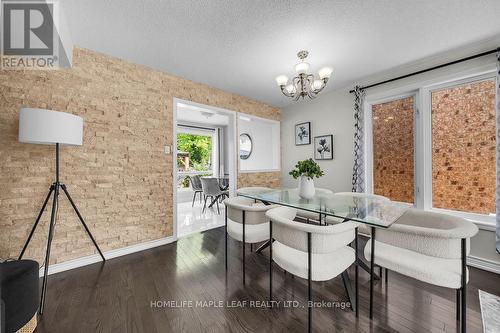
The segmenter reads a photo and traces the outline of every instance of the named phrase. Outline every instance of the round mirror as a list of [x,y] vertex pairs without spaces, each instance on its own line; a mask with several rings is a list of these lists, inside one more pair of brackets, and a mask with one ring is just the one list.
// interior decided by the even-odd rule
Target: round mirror
[[245,133],[244,133],[240,135],[239,143],[240,149],[240,159],[247,159],[250,157],[252,150],[252,140],[249,134]]

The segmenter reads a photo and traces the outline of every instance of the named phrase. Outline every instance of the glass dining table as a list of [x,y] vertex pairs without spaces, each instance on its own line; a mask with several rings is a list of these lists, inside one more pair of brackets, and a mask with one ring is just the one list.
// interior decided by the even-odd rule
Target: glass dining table
[[[377,228],[387,229],[405,213],[411,206],[407,204],[391,201],[385,198],[376,196],[365,195],[358,193],[350,193],[346,192],[334,194],[317,191],[313,198],[309,199],[305,199],[300,197],[297,189],[265,189],[238,193],[238,195],[250,198],[268,204],[274,204],[281,205],[318,214],[318,218],[319,224],[328,225],[326,217],[329,216],[336,218],[341,222],[354,221],[365,225],[369,227],[371,231],[371,255],[370,266],[366,265],[360,258],[356,258],[356,264],[370,273],[370,302],[372,302],[373,297],[373,280],[379,278],[374,272],[375,240]],[[349,277],[345,271],[342,276],[347,292],[352,304],[354,300],[350,286]],[[260,252],[271,244],[268,241],[258,248],[256,252]]]

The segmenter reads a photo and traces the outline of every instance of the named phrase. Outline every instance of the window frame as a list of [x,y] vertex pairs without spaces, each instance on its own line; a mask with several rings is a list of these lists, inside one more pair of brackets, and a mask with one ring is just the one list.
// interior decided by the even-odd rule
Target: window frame
[[[415,82],[411,84],[367,95],[364,102],[364,130],[365,171],[366,193],[373,193],[373,142],[372,105],[391,101],[407,97],[414,96],[414,202],[413,207],[427,211],[446,213],[465,218],[488,230],[494,230],[496,222],[494,215],[490,215],[446,209],[432,207],[432,102],[431,95],[433,91],[450,88],[479,81],[493,79],[498,84],[495,66],[487,65],[460,73],[451,74],[432,80],[424,80]],[[496,106],[500,97],[496,91]],[[498,114],[496,121],[498,125]]]
[[[373,114],[372,106],[375,105],[389,102],[410,97],[413,97],[414,110],[413,117],[413,150],[414,184],[413,188],[414,192],[414,201],[412,206],[416,206],[418,193],[416,185],[417,173],[416,163],[417,143],[417,131],[418,127],[416,125],[416,113],[419,96],[418,90],[411,91],[395,95],[372,100],[365,104],[365,109],[364,128],[367,129],[364,134],[365,138],[365,151],[370,153],[365,155],[365,177],[366,191],[369,193],[373,193],[374,189],[373,164]],[[400,203],[410,204],[406,202],[402,202]]]
[[[423,104],[424,106],[422,116],[423,119],[424,141],[423,161],[425,162],[424,169],[423,186],[425,190],[423,206],[425,210],[444,213],[462,217],[483,224],[492,225],[496,223],[495,215],[491,215],[447,209],[433,207],[432,178],[432,92],[457,87],[463,85],[494,79],[496,85],[496,72],[488,72],[480,74],[428,86],[423,88]],[[495,92],[496,97],[495,106],[498,99],[497,92]]]

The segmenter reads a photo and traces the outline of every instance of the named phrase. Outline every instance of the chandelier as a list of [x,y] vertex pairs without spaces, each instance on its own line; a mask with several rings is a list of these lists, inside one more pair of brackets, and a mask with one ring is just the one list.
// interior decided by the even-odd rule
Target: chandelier
[[288,85],[288,77],[284,75],[276,76],[276,81],[282,92],[286,96],[291,98],[296,102],[301,96],[303,99],[307,96],[311,99],[315,98],[325,87],[333,71],[332,67],[324,67],[318,71],[319,79],[315,79],[314,75],[307,73],[310,66],[305,60],[308,55],[308,51],[299,51],[297,55],[301,62],[295,65],[295,70],[297,74]]

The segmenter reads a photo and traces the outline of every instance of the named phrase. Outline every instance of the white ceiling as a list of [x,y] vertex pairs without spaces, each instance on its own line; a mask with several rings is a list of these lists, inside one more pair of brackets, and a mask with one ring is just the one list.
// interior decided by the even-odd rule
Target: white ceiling
[[124,59],[278,106],[283,106],[291,102],[279,92],[274,79],[279,74],[292,75],[297,51],[305,49],[310,51],[309,61],[314,72],[324,65],[331,65],[336,69],[326,90],[343,87],[361,78],[482,40],[500,37],[500,0],[424,0],[414,1],[390,0],[364,1],[360,0],[324,1],[215,0],[211,1],[184,0],[180,1],[112,0],[63,0],[62,2],[74,44]]
[[182,103],[177,103],[177,120],[181,122],[194,124],[198,124],[201,126],[206,125],[210,125],[227,126],[229,123],[229,116],[219,113],[215,111],[206,109],[201,107],[190,105]]

